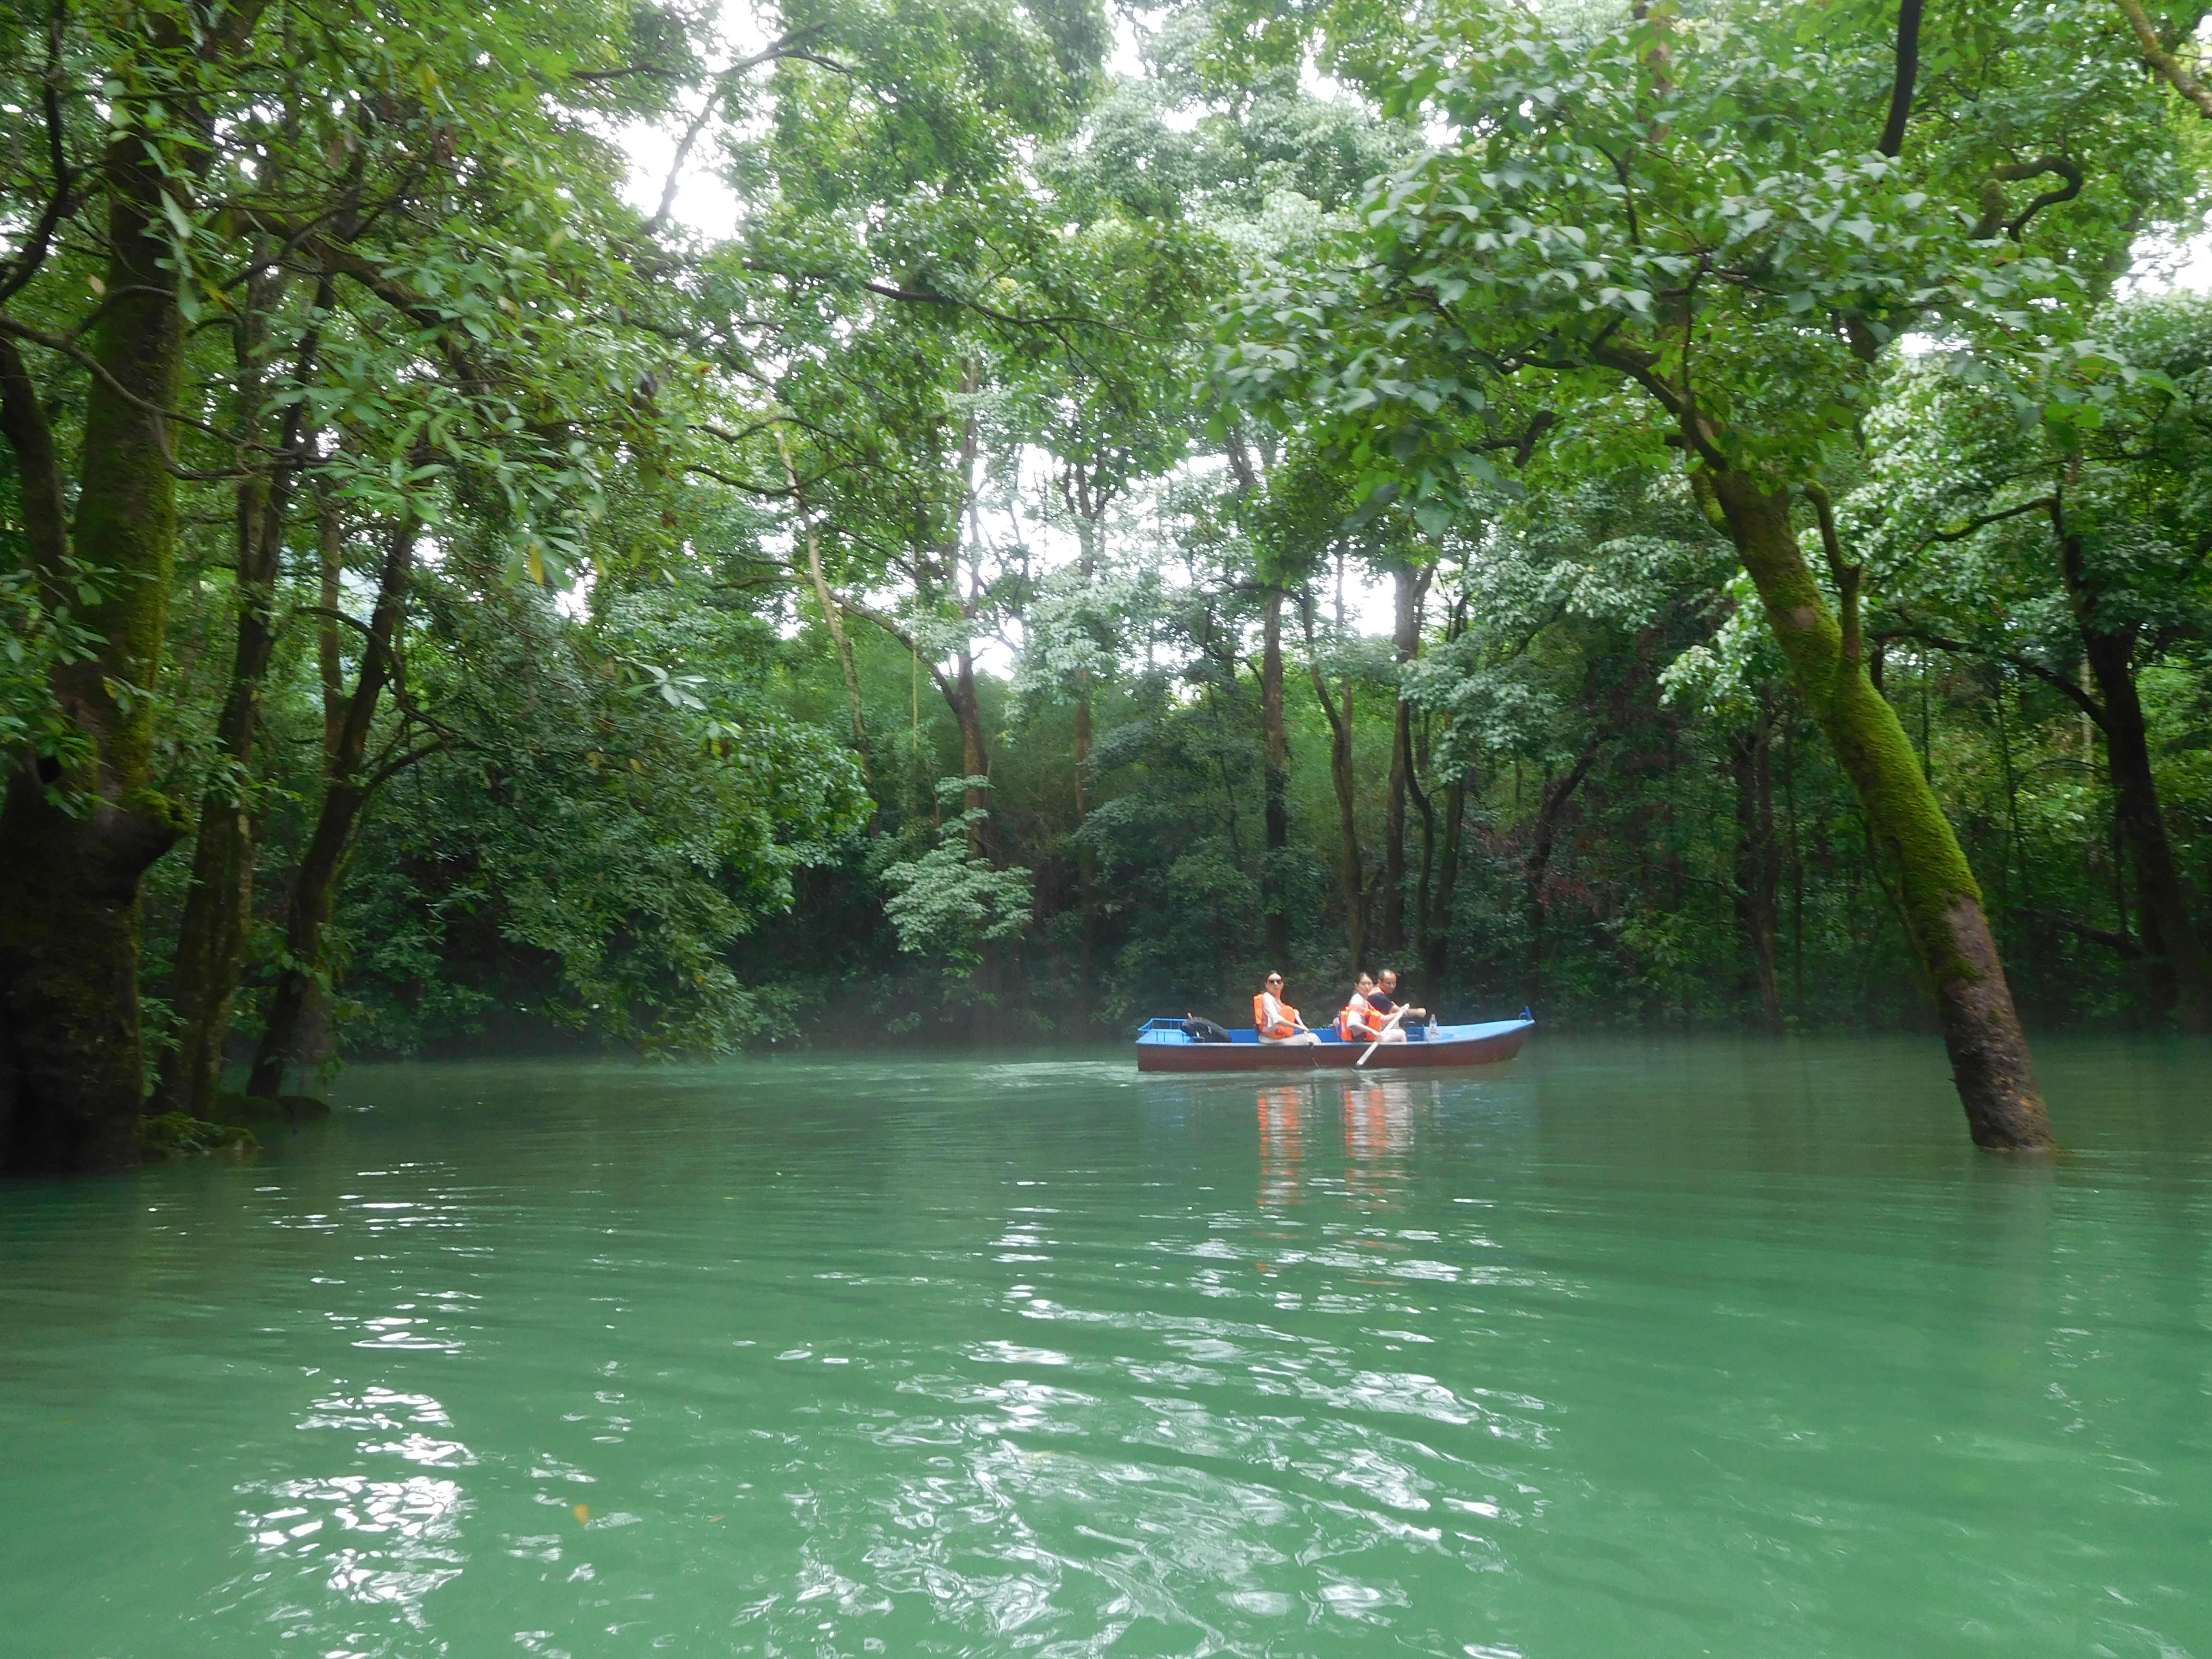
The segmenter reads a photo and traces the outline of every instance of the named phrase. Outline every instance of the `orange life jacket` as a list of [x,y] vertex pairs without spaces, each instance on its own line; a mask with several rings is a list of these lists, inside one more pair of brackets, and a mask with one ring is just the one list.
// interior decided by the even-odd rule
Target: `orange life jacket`
[[1348,1042],[1368,1042],[1380,1036],[1384,1018],[1374,1011],[1364,994],[1356,993],[1337,1018],[1337,1035],[1343,1040]]
[[1262,992],[1253,998],[1255,1032],[1264,1039],[1279,1040],[1295,1035],[1298,1029],[1299,1012],[1277,999],[1278,1008],[1285,1018],[1270,1026],[1266,1020],[1267,994]]

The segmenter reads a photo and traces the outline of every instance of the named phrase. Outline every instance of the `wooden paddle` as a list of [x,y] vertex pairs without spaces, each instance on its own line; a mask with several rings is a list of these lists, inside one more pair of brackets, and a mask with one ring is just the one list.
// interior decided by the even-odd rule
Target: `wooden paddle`
[[1386,1021],[1384,1025],[1362,1054],[1355,1062],[1355,1068],[1364,1066],[1382,1041],[1384,1036],[1401,1020],[1407,1011],[1406,1007],[1402,1005],[1395,1010]]

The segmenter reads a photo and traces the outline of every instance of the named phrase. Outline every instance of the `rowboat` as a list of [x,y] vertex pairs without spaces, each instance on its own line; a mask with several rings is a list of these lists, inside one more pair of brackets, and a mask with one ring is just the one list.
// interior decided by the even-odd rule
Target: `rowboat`
[[[1181,1020],[1153,1019],[1140,1028],[1136,1042],[1139,1071],[1184,1073],[1351,1070],[1369,1045],[1366,1042],[1345,1042],[1328,1031],[1314,1044],[1262,1044],[1251,1029],[1231,1031],[1229,1042],[1200,1042],[1189,1036]],[[1367,1071],[1467,1066],[1498,1063],[1516,1057],[1535,1021],[1526,1010],[1520,1018],[1499,1022],[1411,1029],[1406,1042],[1381,1043],[1362,1069]]]

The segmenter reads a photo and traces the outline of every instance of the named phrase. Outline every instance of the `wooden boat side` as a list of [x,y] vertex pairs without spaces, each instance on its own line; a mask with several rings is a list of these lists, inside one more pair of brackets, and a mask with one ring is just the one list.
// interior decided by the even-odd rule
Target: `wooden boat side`
[[[1140,1037],[1137,1045],[1139,1070],[1148,1073],[1316,1072],[1353,1069],[1366,1044],[1329,1042],[1310,1045],[1174,1042]],[[1361,1071],[1370,1072],[1469,1066],[1500,1063],[1516,1057],[1533,1027],[1534,1019],[1525,1018],[1464,1029],[1469,1036],[1382,1045]]]

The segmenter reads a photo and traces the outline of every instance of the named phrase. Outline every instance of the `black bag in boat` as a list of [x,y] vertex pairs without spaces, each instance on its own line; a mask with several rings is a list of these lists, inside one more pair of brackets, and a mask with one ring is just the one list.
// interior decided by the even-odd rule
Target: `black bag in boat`
[[1191,1017],[1182,1022],[1182,1030],[1194,1042],[1203,1043],[1227,1043],[1233,1041],[1229,1032],[1213,1022],[1201,1018]]

